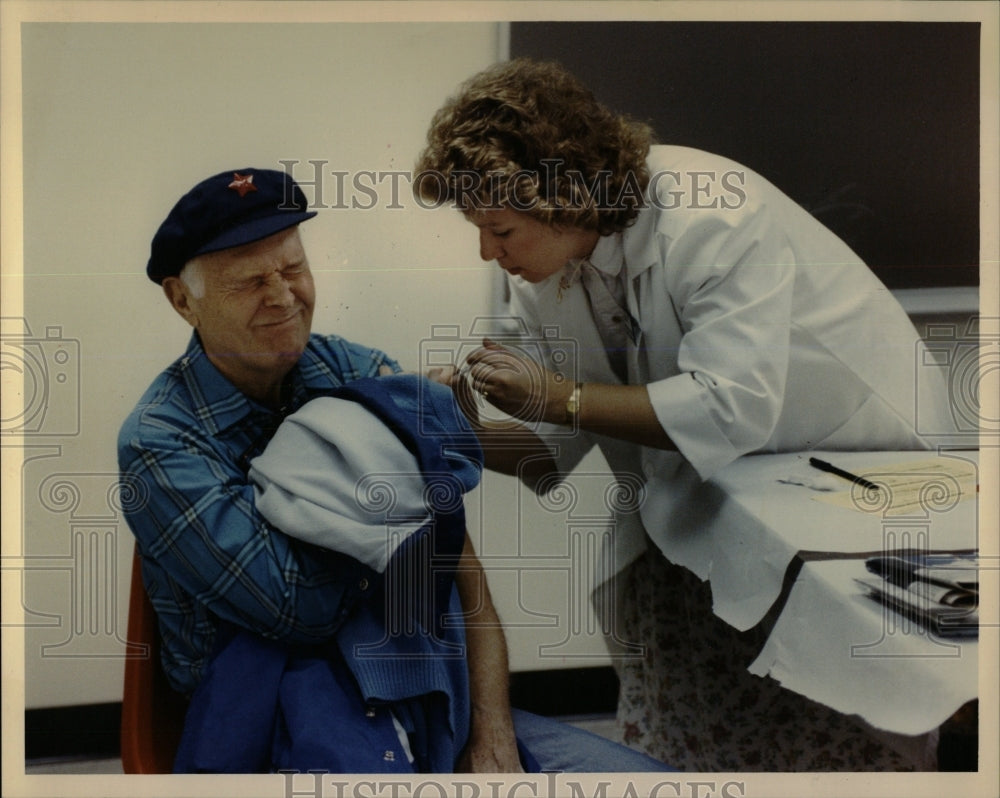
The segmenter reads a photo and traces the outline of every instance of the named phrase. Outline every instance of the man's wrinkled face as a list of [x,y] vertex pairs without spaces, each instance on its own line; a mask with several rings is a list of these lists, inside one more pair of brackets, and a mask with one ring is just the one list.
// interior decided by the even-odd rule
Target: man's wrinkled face
[[297,226],[250,244],[200,256],[186,266],[194,273],[164,280],[164,288],[174,306],[195,328],[211,361],[235,386],[252,396],[279,383],[301,356],[308,342],[315,301],[314,283]]

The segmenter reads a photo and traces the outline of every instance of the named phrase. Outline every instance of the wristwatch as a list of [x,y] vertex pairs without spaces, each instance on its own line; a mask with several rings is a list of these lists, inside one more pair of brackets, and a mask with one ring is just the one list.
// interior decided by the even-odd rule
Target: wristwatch
[[577,422],[581,403],[581,394],[583,383],[577,382],[566,403],[566,415],[568,424],[574,424]]

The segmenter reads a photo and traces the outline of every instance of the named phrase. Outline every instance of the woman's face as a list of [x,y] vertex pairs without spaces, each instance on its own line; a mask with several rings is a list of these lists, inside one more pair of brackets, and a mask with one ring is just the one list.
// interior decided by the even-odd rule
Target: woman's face
[[490,209],[467,214],[467,219],[479,229],[481,258],[487,261],[494,260],[509,274],[519,276],[531,283],[537,283],[560,271],[569,260],[588,257],[593,250],[599,238],[598,232],[569,227],[555,227],[546,224],[525,213],[506,208]]

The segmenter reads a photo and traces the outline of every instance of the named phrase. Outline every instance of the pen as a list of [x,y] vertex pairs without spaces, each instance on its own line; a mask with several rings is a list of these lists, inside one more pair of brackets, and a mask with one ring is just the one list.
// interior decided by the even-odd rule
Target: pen
[[877,484],[835,466],[830,463],[814,457],[810,457],[809,461],[810,465],[820,470],[831,473],[853,482],[867,488],[878,490],[879,486]]

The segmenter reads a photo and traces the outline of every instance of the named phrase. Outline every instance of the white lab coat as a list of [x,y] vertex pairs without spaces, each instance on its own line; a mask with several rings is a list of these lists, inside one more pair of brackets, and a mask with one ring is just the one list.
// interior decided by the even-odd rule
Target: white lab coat
[[[934,442],[919,433],[929,430],[943,434],[952,429],[943,372],[929,366],[917,332],[890,292],[843,242],[761,176],[728,159],[688,148],[661,145],[652,149],[649,164],[660,207],[647,207],[626,232],[601,238],[590,259],[595,268],[612,274],[625,267],[628,309],[641,331],[628,352],[628,383],[646,385],[658,419],[682,455],[703,480],[745,453],[814,449],[885,450],[927,448]],[[582,284],[557,274],[538,285],[510,277],[513,314],[522,318],[534,337],[576,349],[576,364],[558,366],[571,380],[620,383],[609,363]],[[646,484],[641,516],[647,531],[662,530],[672,512],[668,485],[681,462],[675,453],[595,437],[554,435],[561,467],[571,468],[596,439],[615,474]]]

